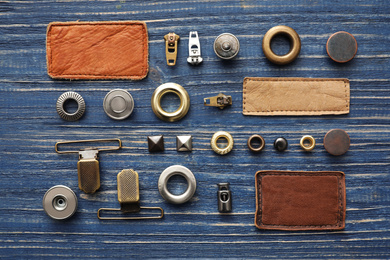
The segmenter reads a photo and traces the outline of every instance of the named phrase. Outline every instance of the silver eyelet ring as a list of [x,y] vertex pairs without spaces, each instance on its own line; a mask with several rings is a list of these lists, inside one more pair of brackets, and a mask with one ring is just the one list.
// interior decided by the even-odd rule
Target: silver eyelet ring
[[61,185],[57,185],[49,189],[45,194],[43,198],[43,206],[44,210],[47,214],[49,216],[54,219],[61,220],[69,218],[76,212],[78,203],[77,198],[75,194],[69,187]]
[[[161,174],[158,181],[158,188],[161,195],[165,200],[171,203],[176,204],[181,204],[186,202],[192,198],[196,190],[196,180],[194,174],[187,168],[183,166],[179,165],[174,165],[165,169]],[[167,187],[167,183],[170,178],[175,175],[179,175],[182,176],[186,179],[188,186],[186,191],[182,194],[178,195],[174,195],[170,193]]]
[[[85,104],[84,100],[81,95],[75,92],[70,91],[62,94],[58,99],[56,105],[56,109],[59,116],[65,120],[70,121],[75,121],[81,118],[83,115],[85,111]],[[72,100],[76,101],[78,106],[77,110],[73,113],[69,113],[65,110],[64,105],[68,100]]]

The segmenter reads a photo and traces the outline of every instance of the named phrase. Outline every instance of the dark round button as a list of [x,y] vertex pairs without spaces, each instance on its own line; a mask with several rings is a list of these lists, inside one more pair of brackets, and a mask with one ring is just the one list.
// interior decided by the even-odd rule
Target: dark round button
[[350,146],[350,138],[348,134],[343,130],[339,129],[332,129],[325,135],[324,140],[324,146],[327,152],[331,154],[336,156],[341,155],[347,152]]
[[337,32],[330,36],[327,42],[326,47],[327,52],[330,58],[336,62],[343,63],[347,62],[353,59],[357,51],[358,45],[357,47],[357,42],[353,35],[347,32],[342,31],[338,32]]
[[281,152],[287,149],[288,145],[288,143],[286,139],[282,137],[278,138],[274,141],[274,147],[276,150]]

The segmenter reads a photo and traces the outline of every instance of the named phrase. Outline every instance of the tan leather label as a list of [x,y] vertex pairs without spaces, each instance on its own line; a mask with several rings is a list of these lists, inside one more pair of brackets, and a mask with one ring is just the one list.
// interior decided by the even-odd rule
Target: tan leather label
[[256,204],[255,225],[260,229],[289,230],[337,230],[344,229],[345,225],[346,200],[345,181],[344,173],[331,171],[317,172],[278,171],[260,171],[256,173]]
[[246,77],[243,83],[243,115],[271,116],[276,115],[332,115],[345,114],[349,113],[350,87],[348,79],[314,78],[276,78]]
[[148,37],[146,23],[137,21],[123,21],[119,22],[54,22],[49,24],[47,30],[47,40],[46,44],[48,73],[52,78],[69,79],[132,79],[137,80],[145,78],[148,72]]

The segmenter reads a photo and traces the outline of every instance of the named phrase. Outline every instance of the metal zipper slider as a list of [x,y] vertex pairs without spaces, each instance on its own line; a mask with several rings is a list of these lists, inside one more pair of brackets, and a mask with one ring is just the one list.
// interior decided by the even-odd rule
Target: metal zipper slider
[[168,33],[168,34],[164,36],[165,41],[166,45],[166,55],[167,65],[170,66],[174,66],[176,63],[177,54],[178,42],[180,38],[179,35],[176,34],[172,32],[173,33]]
[[189,34],[189,56],[186,61],[192,65],[196,65],[200,64],[203,60],[202,56],[201,58],[201,53],[200,44],[197,31],[191,31]]
[[222,93],[221,93],[216,96],[207,98],[204,98],[204,105],[207,106],[213,106],[218,107],[221,109],[222,109],[229,105],[232,105],[232,97],[227,95],[225,95]]

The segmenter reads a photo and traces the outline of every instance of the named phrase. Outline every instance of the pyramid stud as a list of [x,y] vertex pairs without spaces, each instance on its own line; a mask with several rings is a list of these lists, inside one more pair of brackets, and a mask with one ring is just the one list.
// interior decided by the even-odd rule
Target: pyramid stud
[[163,135],[160,135],[156,136],[148,136],[148,146],[149,152],[157,152],[164,151],[164,140]]
[[192,150],[192,136],[190,135],[181,135],[176,137],[177,147],[177,151],[187,151],[191,152]]

